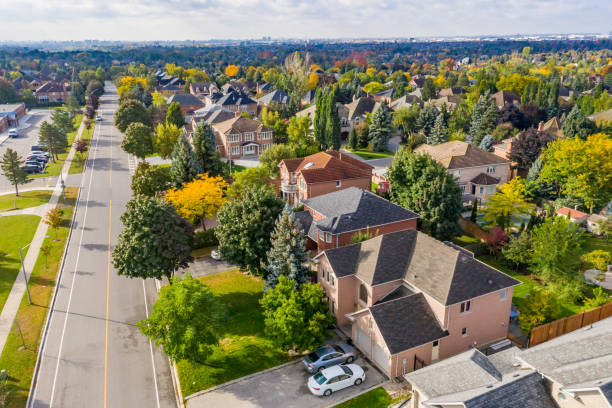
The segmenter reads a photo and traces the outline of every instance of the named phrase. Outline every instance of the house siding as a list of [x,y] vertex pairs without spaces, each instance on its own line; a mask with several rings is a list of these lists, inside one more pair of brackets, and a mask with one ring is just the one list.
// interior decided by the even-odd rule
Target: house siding
[[[460,186],[465,185],[464,195],[468,194],[472,194],[472,187],[475,187],[474,195],[481,201],[486,202],[491,195],[494,194],[496,189],[491,193],[487,193],[487,186],[485,186],[484,192],[480,192],[480,186],[472,183],[471,180],[482,173],[489,174],[489,175],[500,179],[498,185],[507,183],[510,178],[510,166],[510,163],[500,164],[491,165],[491,167],[495,167],[495,173],[487,173],[488,165],[467,168],[451,169],[447,170],[449,174],[455,176],[457,182]],[[460,175],[457,177],[455,173],[460,170]]]
[[555,402],[559,408],[609,408],[609,406],[602,394],[597,390],[576,392],[576,400],[566,395],[565,399],[561,399],[559,395],[562,387],[557,383],[545,378],[544,383],[546,389],[550,390],[551,395]]

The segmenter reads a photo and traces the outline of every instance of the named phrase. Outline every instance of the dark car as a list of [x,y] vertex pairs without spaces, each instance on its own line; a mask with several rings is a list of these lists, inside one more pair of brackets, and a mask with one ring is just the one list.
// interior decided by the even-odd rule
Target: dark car
[[40,173],[41,171],[40,167],[36,165],[30,165],[26,164],[23,169],[27,172],[25,173],[31,174]]
[[303,361],[306,368],[309,372],[313,373],[332,366],[345,363],[352,363],[357,357],[357,352],[353,347],[345,343],[339,343],[334,345],[327,345],[319,348],[305,357]]
[[42,152],[46,150],[43,146],[39,145],[32,145],[31,147],[31,151],[34,152],[34,151],[38,151]]

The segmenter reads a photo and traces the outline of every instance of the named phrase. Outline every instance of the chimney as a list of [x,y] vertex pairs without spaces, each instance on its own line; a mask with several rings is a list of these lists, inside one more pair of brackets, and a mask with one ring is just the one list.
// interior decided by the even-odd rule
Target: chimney
[[540,121],[538,125],[538,131],[542,131],[543,130],[544,122],[542,121]]

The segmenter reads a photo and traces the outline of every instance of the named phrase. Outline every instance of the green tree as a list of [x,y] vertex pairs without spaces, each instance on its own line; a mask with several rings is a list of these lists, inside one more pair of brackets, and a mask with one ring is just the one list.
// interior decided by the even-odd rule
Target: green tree
[[156,136],[155,149],[158,154],[163,158],[167,159],[171,157],[173,151],[178,139],[182,134],[181,130],[173,124],[167,124],[165,125],[159,124],[156,129]]
[[15,190],[16,196],[19,196],[18,185],[27,183],[29,181],[25,169],[23,168],[24,162],[22,158],[18,156],[17,152],[9,148],[7,148],[0,162],[0,167],[4,176],[8,180],[11,185],[15,186]]
[[352,150],[356,150],[357,148],[358,143],[357,140],[357,133],[355,129],[355,127],[353,127],[350,132],[349,134],[348,141],[348,147]]
[[175,187],[179,187],[186,183],[191,181],[197,177],[198,175],[203,173],[202,167],[192,148],[190,143],[184,135],[180,135],[175,145],[171,155],[172,161],[170,171],[171,179]]
[[105,70],[101,67],[98,67],[95,72],[95,75],[96,79],[102,83],[104,82],[106,78],[106,74]]
[[428,105],[421,111],[416,121],[416,129],[421,130],[426,138],[430,136],[436,120],[438,113],[434,105]]
[[90,80],[87,86],[86,91],[87,94],[93,94],[97,96],[97,97],[101,96],[104,92],[104,87],[102,83],[100,81],[96,80]]
[[129,125],[126,130],[125,135],[121,143],[121,147],[128,153],[133,155],[143,160],[148,155],[154,153],[153,137],[151,128],[139,122],[134,122]]
[[506,245],[502,249],[502,256],[509,261],[513,262],[518,270],[520,265],[527,265],[530,259],[531,243],[530,237],[528,232],[524,232],[517,236],[512,236]]
[[77,99],[73,96],[69,96],[66,101],[66,108],[72,118],[74,118],[76,115],[81,113],[82,111],[81,105]]
[[173,205],[160,198],[150,198],[140,194],[127,203],[126,210],[121,217],[123,228],[112,254],[113,264],[119,274],[134,278],[153,278],[160,279],[164,276],[170,279],[178,269],[186,267],[193,259],[190,254],[194,235],[194,231],[191,224],[177,215]]
[[127,128],[131,123],[138,122],[150,127],[152,126],[152,119],[149,111],[141,102],[132,99],[128,99],[120,105],[114,116],[114,122],[116,127],[123,133],[125,132]]
[[134,195],[142,195],[148,197],[153,197],[167,190],[171,185],[170,171],[169,167],[153,166],[145,161],[139,162],[131,181],[131,187]]
[[159,298],[153,306],[152,312],[146,319],[139,322],[138,326],[142,334],[154,342],[156,346],[162,346],[165,354],[175,362],[184,359],[204,364],[219,340],[219,328],[224,314],[210,289],[198,280],[187,274],[183,280],[178,277],[173,277],[171,284],[162,287],[159,292]]
[[327,121],[327,109],[326,107],[328,98],[326,93],[325,93],[319,88],[316,93],[315,100],[316,105],[313,125],[314,127],[314,137],[319,146],[321,150],[327,149],[327,138],[325,133]]
[[470,221],[475,222],[477,221],[478,209],[478,200],[476,199],[474,199],[472,204],[472,208],[470,217]]
[[402,141],[406,143],[412,138],[413,134],[417,132],[417,121],[421,112],[420,108],[418,104],[414,104],[409,107],[404,107],[397,110],[393,114],[393,122],[394,126],[400,130],[402,134]]
[[392,201],[419,214],[421,227],[429,231],[438,239],[447,240],[454,236],[458,230],[458,221],[461,211],[461,192],[452,175],[448,174],[444,167],[427,154],[416,154],[405,148],[400,148],[396,154],[387,174],[390,184],[390,196]]
[[554,320],[560,313],[561,309],[554,293],[550,290],[546,290],[539,288],[541,289],[534,289],[522,310],[519,316],[519,323],[521,330],[525,333],[529,333],[532,328]]
[[535,205],[527,201],[526,192],[526,188],[524,180],[517,176],[509,182],[500,186],[498,191],[487,200],[487,205],[483,210],[483,221],[492,222],[506,231],[511,226],[512,217],[524,214],[529,214],[533,212]]
[[274,144],[268,148],[261,153],[259,157],[259,162],[268,169],[271,175],[277,177],[279,176],[280,172],[278,165],[282,159],[296,158],[295,150],[290,146],[286,144]]
[[243,269],[247,269],[254,274],[261,275],[263,271],[262,265],[267,263],[267,253],[270,248],[270,235],[275,226],[275,222],[283,207],[283,203],[269,187],[257,186],[247,190],[240,196],[224,204],[218,215],[219,224],[215,229],[215,233],[219,241],[219,250],[226,261],[239,266]]
[[58,154],[64,152],[67,146],[67,141],[65,133],[59,128],[53,124],[50,124],[45,121],[43,121],[40,127],[39,134],[39,143],[51,154],[53,162],[58,158]]
[[595,308],[601,306],[610,302],[612,300],[608,294],[602,287],[599,286],[593,289],[593,298],[585,298],[584,305],[587,310]]
[[612,253],[608,251],[597,249],[599,250],[594,250],[583,255],[582,255],[581,259],[587,269],[595,268],[601,271],[606,271],[609,264],[612,264]]
[[366,122],[362,122],[355,126],[354,127],[354,128],[357,134],[357,142],[358,148],[367,148],[369,144],[370,140],[369,131],[369,126]]
[[166,115],[166,124],[173,124],[178,128],[182,128],[185,124],[185,120],[179,103],[177,102],[172,102],[168,107]]
[[286,204],[283,210],[276,222],[275,228],[271,236],[271,247],[267,254],[268,261],[264,268],[267,274],[266,281],[266,285],[268,288],[276,286],[281,275],[285,276],[295,282],[296,288],[309,280],[309,268],[306,266],[309,259],[306,249],[306,239],[301,226],[295,218],[294,213]]
[[325,132],[327,140],[327,147],[336,150],[340,149],[341,139],[341,127],[336,100],[337,96],[337,88],[334,86],[328,94],[327,97],[327,101],[325,105],[327,118],[326,121]]
[[562,125],[562,130],[565,137],[571,138],[578,137],[583,140],[586,140],[588,136],[596,132],[596,123],[585,117],[584,117],[577,105],[575,105],[566,118]]
[[427,144],[432,145],[437,145],[448,141],[448,133],[447,126],[445,118],[445,114],[442,110],[438,115],[433,126],[430,137],[427,138]]
[[234,180],[228,191],[228,196],[234,198],[240,197],[248,190],[254,187],[259,186],[271,189],[270,180],[270,172],[268,168],[263,166],[256,166],[258,167],[247,168],[241,171],[232,174]]
[[63,109],[55,109],[51,117],[52,123],[65,134],[70,132],[74,130],[74,121],[69,112]]
[[373,144],[373,151],[383,151],[387,149],[387,144],[392,132],[392,118],[387,104],[384,100],[372,117],[372,121],[369,128],[369,137]]
[[288,142],[294,149],[297,157],[303,157],[318,152],[318,146],[313,136],[311,126],[312,122],[309,116],[293,116],[289,121],[287,129]]
[[25,103],[25,105],[29,108],[36,106],[38,102],[32,90],[28,89],[25,89],[21,91],[21,101]]
[[195,155],[200,163],[204,173],[207,173],[211,176],[226,176],[228,172],[228,165],[222,161],[219,153],[216,149],[215,138],[211,125],[205,122],[197,125],[193,134],[193,148]]
[[425,101],[436,98],[437,94],[436,86],[431,78],[427,78],[424,82],[423,86],[421,90],[422,99]]
[[5,80],[4,78],[0,78],[0,104],[10,103],[18,101],[18,95],[13,84],[9,81]]
[[296,290],[294,281],[281,275],[277,285],[266,292],[260,301],[263,311],[266,335],[278,346],[288,350],[295,350],[299,352],[306,350],[313,350],[322,344],[327,336],[329,327],[336,322],[332,315],[326,300],[324,300],[325,295],[319,284],[305,283]]
[[494,100],[490,98],[490,94],[487,90],[474,105],[472,115],[469,132],[470,138],[470,143],[478,147],[486,134],[490,134],[495,128],[497,126],[498,110]]

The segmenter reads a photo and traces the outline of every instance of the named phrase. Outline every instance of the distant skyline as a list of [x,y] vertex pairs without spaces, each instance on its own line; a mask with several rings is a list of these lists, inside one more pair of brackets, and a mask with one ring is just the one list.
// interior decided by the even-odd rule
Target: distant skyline
[[87,39],[137,41],[235,39],[259,38],[266,36],[277,38],[362,38],[495,35],[565,33],[608,33],[612,28],[612,0],[593,0],[588,2],[572,0],[509,0],[501,2],[490,0],[429,0],[425,1],[395,0],[198,0],[26,0],[13,1],[2,0],[0,4],[0,40],[27,41],[54,40],[83,40]]

